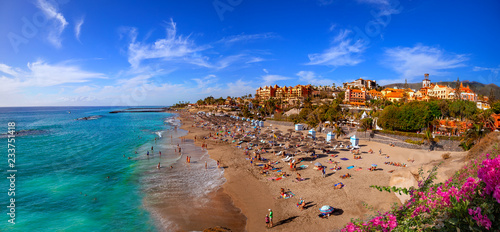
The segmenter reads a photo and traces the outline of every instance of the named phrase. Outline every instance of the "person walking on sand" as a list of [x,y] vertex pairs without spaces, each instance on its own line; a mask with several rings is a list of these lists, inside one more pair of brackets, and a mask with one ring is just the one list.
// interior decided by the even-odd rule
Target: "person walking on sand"
[[205,169],[207,169],[207,161],[205,161]]
[[269,210],[269,228],[272,228],[273,226],[273,212],[270,208]]
[[382,155],[382,151],[383,150],[379,149],[379,155]]
[[323,167],[322,168],[322,177],[324,178],[326,176],[326,172],[325,169],[327,168]]

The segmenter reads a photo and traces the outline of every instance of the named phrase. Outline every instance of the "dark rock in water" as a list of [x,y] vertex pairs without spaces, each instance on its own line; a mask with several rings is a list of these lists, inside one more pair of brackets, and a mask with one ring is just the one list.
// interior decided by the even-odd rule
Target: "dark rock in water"
[[119,113],[137,113],[154,112],[159,112],[159,113],[167,111],[169,108],[162,107],[160,108],[130,108],[122,110],[119,110],[108,112],[112,114]]
[[[48,131],[42,130],[32,129],[28,129],[30,130],[23,130],[15,131],[13,135],[16,137],[26,136],[31,135],[37,135],[44,134],[48,133]],[[6,138],[10,135],[12,134],[8,133],[2,133],[1,135],[0,133],[0,138]]]
[[232,230],[228,228],[217,226],[212,228],[208,228],[204,230],[202,231],[204,232],[231,232]]
[[93,120],[98,119],[104,116],[101,115],[94,115],[96,116],[91,116],[74,119],[77,120]]

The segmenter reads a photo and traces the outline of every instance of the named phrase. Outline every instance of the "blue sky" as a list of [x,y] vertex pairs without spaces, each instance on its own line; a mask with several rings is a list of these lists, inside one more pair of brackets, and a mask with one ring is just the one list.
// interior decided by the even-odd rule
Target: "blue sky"
[[498,73],[500,69],[500,1],[486,0],[479,4],[469,1],[311,0],[270,1],[246,0],[127,1],[25,0],[0,0],[0,106],[129,105],[170,105],[182,100],[192,102],[208,96],[221,97],[254,94],[256,87],[273,84],[293,86],[297,84],[336,85],[362,77],[375,80],[380,84],[399,82],[421,82],[424,73],[429,73],[432,81],[453,81],[457,79],[500,84]]

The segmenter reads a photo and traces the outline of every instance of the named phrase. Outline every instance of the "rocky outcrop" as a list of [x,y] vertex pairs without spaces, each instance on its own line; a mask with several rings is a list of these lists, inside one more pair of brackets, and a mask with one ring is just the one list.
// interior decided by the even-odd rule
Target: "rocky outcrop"
[[[425,164],[420,167],[414,167],[409,167],[394,171],[390,179],[389,185],[391,186],[407,188],[413,187],[418,188],[418,182],[421,178],[419,175],[420,168],[421,168],[423,172],[423,176],[426,177],[429,175],[429,171],[433,169],[435,166],[439,165],[434,183],[440,183],[444,182],[454,175],[459,169],[463,167],[465,163],[464,160],[465,153],[464,155],[445,160],[435,160]],[[395,194],[399,199],[401,203],[403,203],[411,198],[405,194],[400,195],[397,193]]]

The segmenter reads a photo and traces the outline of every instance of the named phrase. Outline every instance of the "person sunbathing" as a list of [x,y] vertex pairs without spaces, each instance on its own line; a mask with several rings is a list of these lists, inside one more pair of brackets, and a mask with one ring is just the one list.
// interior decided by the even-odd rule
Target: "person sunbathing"
[[344,188],[344,184],[341,182],[338,183],[334,185],[334,189],[341,189],[343,186]]
[[346,174],[341,176],[342,179],[345,179],[350,177],[352,176],[348,173]]

